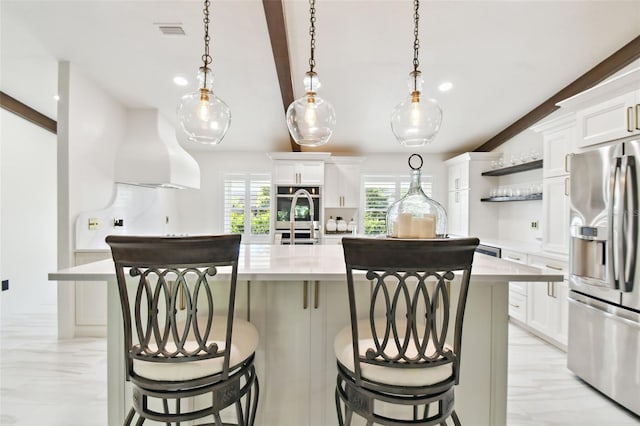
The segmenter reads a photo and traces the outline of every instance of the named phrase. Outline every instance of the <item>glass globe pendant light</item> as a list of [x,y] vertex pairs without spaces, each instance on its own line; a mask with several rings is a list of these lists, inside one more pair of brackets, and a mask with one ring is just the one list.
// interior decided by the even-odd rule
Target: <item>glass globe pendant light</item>
[[286,114],[287,125],[290,133],[295,142],[302,146],[316,147],[325,144],[332,135],[336,123],[335,111],[332,105],[317,95],[320,84],[317,75],[314,71],[315,63],[314,55],[315,47],[315,0],[310,0],[310,34],[311,38],[310,47],[309,71],[305,75],[304,81],[305,95],[291,103],[288,108]]
[[213,74],[209,66],[212,61],[209,51],[209,44],[210,38],[208,33],[210,0],[205,0],[204,5],[204,31],[205,51],[202,56],[203,66],[199,68],[198,75],[199,89],[183,96],[178,104],[177,113],[181,129],[186,135],[188,140],[204,144],[217,145],[222,141],[229,127],[231,116],[229,107],[212,92]]
[[435,99],[425,99],[422,95],[422,86],[424,81],[418,68],[419,64],[419,39],[418,35],[419,15],[419,0],[414,0],[414,53],[413,64],[414,68],[409,77],[409,85],[410,93],[404,100],[394,107],[391,114],[391,127],[394,134],[400,144],[409,147],[417,147],[422,146],[433,141],[439,131],[442,120],[442,110]]

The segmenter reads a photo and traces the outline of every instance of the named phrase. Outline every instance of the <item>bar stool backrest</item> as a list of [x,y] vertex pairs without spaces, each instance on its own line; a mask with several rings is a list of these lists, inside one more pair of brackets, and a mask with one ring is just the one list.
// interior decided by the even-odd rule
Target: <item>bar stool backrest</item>
[[[106,241],[111,248],[116,272],[123,317],[128,380],[135,375],[133,368],[134,359],[150,362],[165,363],[182,363],[223,357],[223,365],[220,380],[228,378],[230,367],[229,363],[234,313],[238,260],[241,235],[219,235],[217,236],[163,237],[108,236]],[[213,332],[214,321],[226,322],[225,342],[212,342],[210,338]],[[224,283],[227,287],[228,297],[217,297],[212,287]],[[216,316],[217,308],[221,314]]]
[[[419,240],[344,238],[342,242],[346,264],[353,348],[355,381],[358,386],[362,384],[361,365],[366,364],[395,368],[426,368],[451,364],[452,375],[446,382],[458,383],[462,327],[471,270],[475,249],[480,241],[476,238]],[[364,277],[373,285],[369,306],[357,306],[354,286],[368,284],[361,275],[354,275],[354,271],[365,271]],[[371,347],[359,348],[359,332],[362,332],[363,322],[372,339]],[[456,307],[452,340],[447,338],[450,330],[450,309],[455,302]],[[459,285],[452,286],[448,283],[454,280],[456,272],[459,276]],[[450,294],[452,288],[458,288],[456,294]]]

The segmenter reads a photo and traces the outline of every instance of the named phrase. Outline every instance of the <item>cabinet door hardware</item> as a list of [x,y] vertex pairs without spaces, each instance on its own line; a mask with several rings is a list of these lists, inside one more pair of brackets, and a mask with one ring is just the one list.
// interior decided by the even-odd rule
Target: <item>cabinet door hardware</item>
[[640,104],[636,104],[635,107],[635,128],[636,130],[640,130]]
[[510,307],[511,306],[515,308],[520,308],[520,305],[518,304],[510,303]]
[[633,119],[632,113],[633,115],[633,107],[628,107],[627,110],[627,131],[631,133],[632,131],[633,133],[633,127],[632,123]]
[[551,282],[547,282],[547,295],[548,297],[552,297]]
[[547,264],[545,264],[545,267],[551,269],[559,271],[560,271],[564,270],[560,267],[555,266]]
[[569,196],[569,184],[568,186],[569,180],[571,178],[567,177],[564,182],[564,192],[565,196]]
[[521,258],[516,256],[508,255],[507,254],[506,258],[517,261],[521,261]]
[[319,305],[319,281],[314,281],[314,309],[318,309]]
[[303,309],[307,309],[308,307],[308,281],[304,280],[306,281],[303,281]]
[[455,192],[455,202],[458,203],[459,201],[459,192]]
[[564,164],[565,172],[569,173],[570,172],[569,167],[569,159],[571,154],[567,153],[566,155],[565,153],[565,162]]

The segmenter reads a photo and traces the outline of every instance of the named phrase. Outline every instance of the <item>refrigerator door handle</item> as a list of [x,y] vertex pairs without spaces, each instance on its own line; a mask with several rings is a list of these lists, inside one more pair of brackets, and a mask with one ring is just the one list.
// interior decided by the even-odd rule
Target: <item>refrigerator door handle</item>
[[619,245],[620,238],[615,226],[619,219],[615,213],[618,209],[618,198],[615,194],[619,194],[618,187],[619,179],[618,179],[621,161],[620,157],[614,157],[612,160],[609,189],[610,199],[608,210],[608,229],[607,266],[609,279],[607,280],[611,288],[615,289],[619,289],[619,273],[618,264],[621,252]]
[[621,290],[624,292],[632,292],[635,276],[638,236],[638,223],[637,176],[634,156],[625,156],[622,158],[621,167],[623,171],[623,187],[622,196],[624,208],[624,223],[626,232],[624,236],[624,262],[623,279],[621,283]]
[[640,318],[638,318],[638,314],[629,314],[625,312],[625,310],[592,298],[583,296],[575,296],[570,294],[568,298],[569,304],[577,304],[597,311],[604,316],[610,319],[614,319],[636,328],[640,328]]

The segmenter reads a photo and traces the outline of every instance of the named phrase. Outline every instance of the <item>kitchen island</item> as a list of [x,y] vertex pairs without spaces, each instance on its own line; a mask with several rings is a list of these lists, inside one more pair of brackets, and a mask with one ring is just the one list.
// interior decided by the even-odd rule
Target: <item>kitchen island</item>
[[[239,262],[236,314],[250,320],[259,330],[260,342],[256,355],[256,367],[261,387],[257,424],[266,426],[337,425],[334,400],[334,392],[337,375],[333,350],[333,338],[349,321],[344,259],[341,245],[307,245],[289,246],[267,245],[242,245]],[[456,409],[463,423],[492,426],[505,425],[507,393],[508,281],[545,282],[563,280],[562,275],[548,273],[536,268],[505,261],[476,253],[473,267],[463,330],[463,348],[460,385],[456,387]],[[121,425],[131,401],[130,390],[124,379],[122,323],[114,266],[110,259],[49,273],[49,279],[55,281],[100,281],[108,281],[108,383],[109,425]],[[363,283],[363,298],[368,295],[368,283]],[[229,272],[221,267],[221,275]]]

